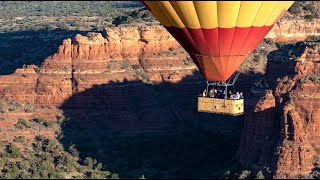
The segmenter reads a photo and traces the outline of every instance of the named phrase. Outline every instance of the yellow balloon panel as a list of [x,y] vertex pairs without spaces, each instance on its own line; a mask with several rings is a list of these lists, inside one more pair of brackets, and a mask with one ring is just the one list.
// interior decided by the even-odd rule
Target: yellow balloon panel
[[198,18],[198,16],[193,3],[192,1],[172,1],[170,2],[173,7],[183,22],[186,27],[195,29],[197,28],[201,28]]
[[[241,1],[217,1],[217,10],[218,20],[218,24],[220,28],[226,28],[235,27],[237,22],[238,17],[238,13],[240,8]],[[212,15],[208,15],[208,19],[210,19],[210,16]]]
[[[176,12],[175,9],[174,9],[169,1],[153,1],[158,4],[158,5],[162,10],[164,14],[168,16],[171,21],[172,25],[179,28],[184,28],[185,26],[182,21],[181,19]],[[151,1],[150,2],[151,4]]]
[[261,6],[260,7],[258,12],[252,25],[252,26],[259,27],[264,26],[267,20],[270,16],[271,12],[276,8],[279,2],[277,1],[263,1]]
[[272,25],[277,19],[282,12],[284,12],[284,10],[289,10],[287,9],[291,7],[290,6],[295,2],[293,1],[283,1],[279,2],[279,3],[275,9],[271,14],[265,25],[268,26]]
[[292,5],[294,1],[144,1],[149,7],[154,16],[164,25],[169,27],[170,26],[181,28],[187,27],[193,29],[203,28],[207,29],[220,27],[221,28],[246,27],[254,26],[256,27],[269,26],[273,24],[282,12],[288,9]]
[[[215,1],[194,1],[194,6],[196,10],[197,15],[202,28],[206,28],[207,29],[215,27],[218,27],[218,23],[217,8],[217,2]],[[209,17],[211,18],[208,18]]]
[[239,12],[236,26],[239,27],[247,27],[252,25],[257,15],[262,4],[262,2],[260,1],[242,1],[241,4]]

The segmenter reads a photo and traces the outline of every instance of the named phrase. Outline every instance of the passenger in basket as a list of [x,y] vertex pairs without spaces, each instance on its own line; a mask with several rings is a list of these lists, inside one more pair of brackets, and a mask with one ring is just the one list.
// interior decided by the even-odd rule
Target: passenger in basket
[[228,91],[228,97],[227,95],[228,99],[232,99],[232,94],[233,96],[232,91]]
[[206,97],[207,95],[207,90],[205,89],[202,94],[203,97]]
[[244,99],[243,93],[241,91],[240,94],[240,99]]
[[209,97],[212,97],[210,98],[214,97],[214,90],[212,88],[209,92]]
[[223,100],[226,96],[224,95],[226,95],[226,91],[224,89],[221,97]]
[[233,95],[233,99],[236,100],[240,99],[240,95],[239,92],[235,92],[237,93]]
[[222,96],[222,90],[218,90],[217,95],[216,93],[216,98],[221,98]]

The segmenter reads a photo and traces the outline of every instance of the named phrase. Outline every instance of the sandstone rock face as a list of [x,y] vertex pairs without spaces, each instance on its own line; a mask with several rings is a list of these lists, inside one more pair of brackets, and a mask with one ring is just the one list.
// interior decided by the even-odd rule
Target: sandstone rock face
[[[277,62],[275,57],[270,57],[265,78],[270,85],[269,89],[262,98],[254,97],[247,99],[246,104],[247,112],[240,147],[237,155],[239,160],[244,163],[250,165],[256,169],[264,169],[265,173],[269,173],[273,174],[275,178],[294,178],[311,173],[312,169],[315,168],[314,163],[315,159],[320,153],[320,122],[319,118],[320,112],[320,83],[319,44],[304,48],[302,56],[295,60],[293,59],[287,59]],[[276,85],[271,85],[277,81]]]
[[283,20],[276,23],[276,24],[271,31],[267,34],[266,38],[271,38],[277,41],[299,40],[304,40],[307,36],[314,35],[319,36],[320,34],[320,19],[316,19],[311,21],[297,20],[291,20],[287,21]]
[[[103,122],[109,133],[120,131],[125,133],[160,132],[169,125],[168,121],[175,119],[169,107],[162,107],[162,100],[154,94],[158,94],[151,85],[145,88],[151,82],[176,82],[187,76],[191,76],[196,80],[204,80],[188,55],[174,38],[162,26],[151,26],[143,28],[125,27],[107,29],[102,33],[89,33],[85,36],[79,35],[69,39],[65,39],[56,53],[46,59],[40,67],[30,66],[16,70],[14,74],[4,76],[0,76],[0,99],[11,100],[22,102],[29,102],[37,106],[55,106],[61,108],[65,114],[75,121],[82,120],[88,124],[92,124],[92,128],[100,128],[95,124],[96,116],[100,113],[99,120]],[[191,85],[180,88],[187,88],[187,93],[198,92],[193,89],[199,87]]]
[[[161,26],[148,26],[144,27],[123,27],[106,29],[104,35],[97,33],[90,33],[86,36],[77,35],[73,38],[64,40],[57,53],[47,58],[40,68],[39,72],[35,72],[36,67],[28,67],[24,69],[17,69],[15,74],[8,76],[4,76],[0,77],[1,81],[0,90],[2,92],[0,96],[15,100],[27,100],[34,103],[49,102],[56,104],[61,103],[65,97],[68,97],[79,90],[90,87],[93,83],[104,83],[110,80],[119,80],[124,78],[131,79],[136,79],[129,70],[125,68],[129,65],[141,65],[145,76],[151,81],[156,82],[161,82],[165,81],[176,82],[197,70],[190,58],[173,37]],[[280,37],[284,34],[289,37],[300,37],[319,33],[316,25],[320,22],[280,21],[272,30],[267,37],[276,38]],[[50,93],[53,97],[45,100],[43,95],[36,95],[36,92],[45,88],[37,86],[52,86],[60,84],[64,87]],[[8,93],[10,88],[17,90],[20,88],[12,88],[17,84],[26,84],[18,93]],[[47,75],[56,77],[53,83],[44,85],[43,80]],[[65,95],[60,95],[55,95],[56,91]],[[96,78],[91,78],[95,74],[99,74]],[[8,81],[5,79],[15,79],[15,81]],[[46,83],[52,82],[48,80]]]
[[161,26],[149,26],[144,28],[132,27],[125,27],[105,29],[105,37],[100,33],[89,32],[87,36],[77,35],[73,38],[65,39],[58,49],[58,52],[46,59],[40,68],[33,66],[28,66],[22,69],[17,69],[14,74],[0,77],[0,86],[1,98],[9,99],[19,101],[26,101],[37,104],[53,104],[58,105],[75,93],[78,93],[95,85],[103,84],[109,81],[137,80],[142,78],[135,75],[139,72],[144,78],[154,82],[160,82],[167,81],[174,82],[182,79],[185,75],[192,74],[197,69],[185,51],[180,46],[174,38]]

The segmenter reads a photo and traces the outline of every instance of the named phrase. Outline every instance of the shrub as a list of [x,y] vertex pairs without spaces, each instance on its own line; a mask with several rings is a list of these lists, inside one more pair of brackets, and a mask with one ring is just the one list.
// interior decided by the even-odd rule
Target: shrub
[[265,38],[264,41],[268,44],[272,44],[273,42],[274,41],[270,38]]
[[261,59],[261,56],[259,55],[254,55],[253,60],[254,62],[259,63]]
[[300,2],[296,1],[288,10],[290,13],[297,16],[298,15],[301,13],[301,7]]
[[309,14],[311,15],[307,15],[303,18],[309,21],[313,20],[314,19],[319,17],[315,14]]
[[25,111],[27,113],[32,113],[33,111],[34,110],[30,108],[26,108]]
[[13,126],[16,127],[14,128],[21,130],[22,130],[26,127],[21,124],[17,124]]
[[265,178],[261,170],[257,173],[256,178],[257,179],[265,179]]
[[52,122],[43,122],[43,125],[48,128],[49,128],[53,127],[54,123]]
[[120,62],[120,66],[122,69],[126,69],[130,66],[128,62],[125,60],[121,61]]
[[281,49],[283,47],[285,47],[283,46],[287,43],[281,42],[276,42],[276,45],[278,49]]
[[69,70],[69,68],[65,66],[62,70],[66,72],[70,71]]
[[76,149],[74,144],[70,146],[68,150],[70,152],[72,156],[77,157],[79,156],[79,153],[77,149]]
[[133,67],[132,68],[135,70],[141,69],[142,68],[140,64],[135,64],[131,66]]
[[111,179],[119,179],[119,175],[114,173],[114,174],[111,175]]
[[17,142],[21,143],[25,142],[25,137],[23,136],[17,136],[19,137],[15,137],[13,141],[13,142]]
[[308,148],[307,147],[306,152],[310,152],[310,149]]
[[311,12],[315,12],[314,6],[311,4],[304,4],[303,9],[306,11]]
[[242,174],[240,174],[238,179],[245,179],[250,176],[251,172],[247,170],[245,170],[240,173]]
[[117,26],[121,24],[128,24],[132,23],[133,19],[133,18],[126,15],[121,15],[123,16],[119,16],[115,18],[112,22],[112,24],[116,25]]
[[123,24],[131,24],[139,22],[146,21],[152,22],[154,19],[154,18],[148,10],[131,10],[133,11],[129,11],[124,14],[114,18],[112,22],[113,25],[117,26]]
[[36,118],[32,119],[32,121],[39,124],[43,124],[45,121],[45,119],[41,118]]
[[13,126],[17,129],[21,129],[28,128],[29,127],[26,120],[22,118],[19,118],[17,124],[16,124]]
[[91,159],[93,158],[87,157],[86,157],[84,161],[84,165],[86,166],[90,169],[92,169],[96,162],[96,160]]
[[6,148],[6,152],[9,153],[11,158],[16,158],[20,156],[21,152],[19,148],[15,145],[13,144],[9,144]]
[[318,82],[319,80],[319,76],[315,74],[314,74],[309,77],[309,78],[311,82]]
[[95,170],[102,170],[103,166],[103,164],[101,162],[97,164],[95,168]]
[[42,141],[46,140],[46,137],[42,135],[38,135],[34,138],[38,141]]
[[93,171],[95,172],[91,172],[89,176],[89,178],[94,179],[107,179],[109,175],[110,177],[111,173],[107,171]]
[[320,77],[316,74],[311,74],[310,76],[310,74],[300,79],[298,79],[298,82],[303,83],[309,82],[318,83],[320,82]]
[[306,36],[308,37],[304,40],[307,41],[319,41],[320,39],[320,37],[319,36],[311,35],[310,36]]
[[41,68],[37,67],[35,69],[34,67],[34,71],[37,73],[40,73],[40,69]]

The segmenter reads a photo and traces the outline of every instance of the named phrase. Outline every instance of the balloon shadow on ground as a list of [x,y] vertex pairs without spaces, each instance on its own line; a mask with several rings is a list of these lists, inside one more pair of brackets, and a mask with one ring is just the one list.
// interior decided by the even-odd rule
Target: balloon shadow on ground
[[199,83],[199,73],[187,77],[176,83],[149,84],[139,80],[135,81],[111,82],[101,85],[96,85],[91,88],[73,95],[72,97],[65,101],[61,108],[68,119],[62,127],[63,134],[61,141],[67,150],[73,144],[79,152],[82,160],[86,157],[91,157],[106,165],[108,170],[119,174],[120,178],[137,178],[143,175],[147,178],[223,178],[226,172],[238,168],[235,158],[236,152],[239,146],[243,116],[231,116],[201,113],[197,113],[197,95],[205,86],[204,79]]

